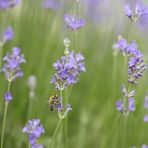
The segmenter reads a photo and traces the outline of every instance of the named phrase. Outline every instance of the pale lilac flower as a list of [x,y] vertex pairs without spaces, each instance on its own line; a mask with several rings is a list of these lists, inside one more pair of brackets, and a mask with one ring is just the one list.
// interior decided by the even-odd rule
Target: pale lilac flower
[[117,47],[115,48],[119,48],[120,52],[125,56],[130,56],[132,54],[136,54],[136,53],[138,46],[135,40],[134,40],[130,43],[127,42],[127,40],[121,37],[119,37],[118,42],[115,44],[113,44]]
[[128,63],[128,68],[129,80],[128,81],[133,84],[137,84],[139,82],[135,81],[143,76],[143,73],[146,69],[146,64],[145,66],[144,62],[142,58],[132,57],[131,57]]
[[61,59],[56,61],[53,65],[53,66],[56,71],[56,73],[52,76],[51,80],[51,84],[52,83],[55,85],[56,89],[61,90],[65,89],[68,85],[70,85],[74,84],[78,82],[80,73],[86,71],[85,66],[83,61],[84,59],[83,55],[80,53],[75,54],[73,50],[71,53],[66,56],[62,56]]
[[37,138],[39,138],[41,135],[42,134],[45,132],[43,127],[40,123],[40,119],[32,119],[31,121],[30,119],[23,129],[22,132],[30,134],[29,135],[29,140],[31,144],[32,148],[43,148],[43,145],[40,145],[36,144]]
[[127,113],[131,112],[135,111],[136,107],[135,109],[135,100],[132,98],[128,98],[128,100],[127,104],[124,104],[122,100],[120,99],[116,101],[116,109],[119,111],[124,112],[122,113],[129,114]]
[[148,108],[148,94],[145,98],[145,102],[144,107],[147,108]]
[[127,17],[131,19],[129,20],[136,20],[142,17],[143,16],[148,14],[148,13],[147,9],[138,3],[137,2],[135,9],[134,11],[132,7],[133,6],[127,5],[125,7],[125,12]]
[[72,109],[70,104],[67,104],[66,111],[64,113],[64,117],[66,117],[69,111],[73,110]]
[[120,37],[118,40],[118,41],[116,44],[115,43],[116,47],[118,47],[120,51],[123,55],[124,56],[130,56],[128,63],[128,71],[129,79],[128,81],[133,84],[138,84],[137,79],[141,78],[143,75],[143,73],[146,69],[146,65],[144,64],[143,55],[139,49],[138,50],[138,46],[135,40],[134,40],[130,43],[128,43],[126,39]]
[[5,95],[5,97],[4,97],[7,102],[9,102],[12,98],[12,96],[10,92],[6,92]]
[[117,100],[116,103],[116,109],[119,111],[123,111],[123,103],[121,99],[119,100]]
[[64,17],[64,19],[66,23],[67,28],[69,28],[73,30],[75,30],[79,29],[84,26],[85,22],[83,19],[77,19],[75,15],[65,14]]
[[60,8],[61,4],[58,0],[57,1],[53,0],[44,0],[43,3],[43,7],[47,9],[52,9],[56,10]]
[[144,116],[144,121],[147,122],[148,122],[148,114]]
[[128,110],[132,112],[135,111],[136,107],[135,109],[135,100],[133,98],[129,98],[128,101]]
[[148,145],[144,144],[143,144],[141,148],[148,148]]
[[8,26],[3,35],[3,38],[4,42],[8,41],[13,39],[14,35],[14,32],[11,26]]
[[20,1],[21,0],[0,0],[0,10],[6,10],[11,8],[17,5]]
[[22,54],[20,54],[20,49],[16,47],[15,46],[12,50],[12,51],[11,55],[10,53],[6,53],[6,54],[3,59],[3,60],[5,63],[2,69],[1,68],[1,72],[4,72],[5,75],[7,80],[11,82],[12,81],[18,77],[24,76],[23,75],[23,73],[20,67],[20,66],[22,63],[26,63],[25,58],[24,60],[24,55]]

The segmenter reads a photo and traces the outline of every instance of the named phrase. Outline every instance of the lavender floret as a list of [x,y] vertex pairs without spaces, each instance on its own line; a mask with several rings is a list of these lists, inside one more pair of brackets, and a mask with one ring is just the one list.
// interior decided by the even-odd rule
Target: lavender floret
[[80,53],[75,54],[75,53],[73,50],[71,53],[66,56],[62,56],[61,59],[56,61],[53,65],[53,66],[56,71],[56,73],[52,76],[51,80],[51,84],[52,83],[55,85],[56,89],[61,90],[65,89],[68,85],[70,85],[74,84],[78,82],[80,73],[86,71],[85,66],[83,61],[84,59],[83,55]]
[[69,28],[73,30],[75,30],[79,29],[84,26],[85,22],[83,19],[75,19],[77,18],[73,15],[67,14],[65,14],[64,19],[66,23],[67,28]]
[[18,3],[19,5],[20,0],[0,0],[0,10],[6,10],[11,8],[17,5]]
[[42,135],[41,134],[45,133],[43,126],[40,124],[40,119],[31,119],[33,120],[29,120],[28,122],[22,130],[22,132],[30,134],[29,135],[29,140],[31,144],[32,148],[43,148],[43,145],[40,145],[36,144],[37,138],[38,138]]
[[20,67],[20,66],[22,63],[26,63],[25,58],[24,60],[24,55],[22,54],[20,54],[20,49],[16,47],[15,46],[12,50],[12,51],[11,55],[10,53],[6,53],[6,54],[3,59],[3,60],[5,63],[2,69],[1,68],[1,72],[4,72],[5,75],[7,80],[11,82],[12,81],[18,77],[22,77],[23,75],[23,73]]
[[126,5],[124,9],[125,9],[125,13],[128,18],[133,21],[134,19],[134,21],[148,14],[148,13],[147,9],[138,3],[136,3],[135,10],[132,9],[130,5]]
[[12,98],[12,96],[10,92],[6,92],[4,97],[7,102],[9,102]]

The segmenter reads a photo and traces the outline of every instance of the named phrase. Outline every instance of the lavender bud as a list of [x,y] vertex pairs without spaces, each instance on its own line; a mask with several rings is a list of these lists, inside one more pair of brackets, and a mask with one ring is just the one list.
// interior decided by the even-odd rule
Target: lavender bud
[[11,99],[12,101],[12,96],[10,92],[6,92],[5,95],[5,99],[8,103]]

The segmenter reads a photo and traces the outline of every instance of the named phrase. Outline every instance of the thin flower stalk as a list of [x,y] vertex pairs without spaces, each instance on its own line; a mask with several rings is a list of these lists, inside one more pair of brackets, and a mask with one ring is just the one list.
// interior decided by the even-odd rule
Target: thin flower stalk
[[5,102],[4,113],[2,129],[1,140],[1,148],[3,148],[4,140],[4,136],[6,123],[7,111],[9,103],[12,99],[13,98],[10,92],[10,89],[12,81],[13,81],[18,77],[24,76],[23,75],[23,73],[20,67],[21,64],[26,62],[24,58],[24,55],[22,54],[20,54],[20,49],[16,47],[14,47],[11,54],[7,52],[3,59],[3,60],[5,63],[1,70],[0,71],[4,73],[7,81],[8,81],[8,88],[4,98],[5,98]]

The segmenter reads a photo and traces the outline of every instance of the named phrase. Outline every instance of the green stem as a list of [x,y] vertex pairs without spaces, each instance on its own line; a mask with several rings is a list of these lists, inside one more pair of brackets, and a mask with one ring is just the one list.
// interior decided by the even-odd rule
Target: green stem
[[2,130],[1,143],[1,148],[3,148],[4,138],[5,128],[6,122],[7,110],[8,106],[8,102],[6,100],[5,105],[4,114],[3,123]]
[[127,129],[127,124],[128,116],[125,116],[123,124],[123,131],[122,144],[122,148],[125,148],[126,140],[127,135],[126,137]]
[[[123,71],[124,77],[123,75],[124,79],[124,84],[126,84],[127,80],[127,56],[125,54],[124,59],[124,66]],[[125,73],[125,74],[124,75],[124,73]]]
[[[2,52],[3,48],[2,48],[2,45],[0,45],[0,70],[2,66],[2,53],[3,53],[3,51]],[[0,43],[1,44],[1,43]]]
[[53,141],[55,138],[58,131],[59,127],[61,123],[61,119],[59,119],[58,123],[52,137],[49,143],[48,148],[51,148],[52,146]]
[[136,17],[136,0],[133,0],[133,7],[134,13],[133,11],[134,21]]
[[[1,148],[3,148],[4,138],[5,128],[6,124],[7,110],[9,102],[7,101],[5,101],[4,115],[2,129],[1,142]],[[10,92],[11,81],[8,81],[8,90],[6,91]]]

